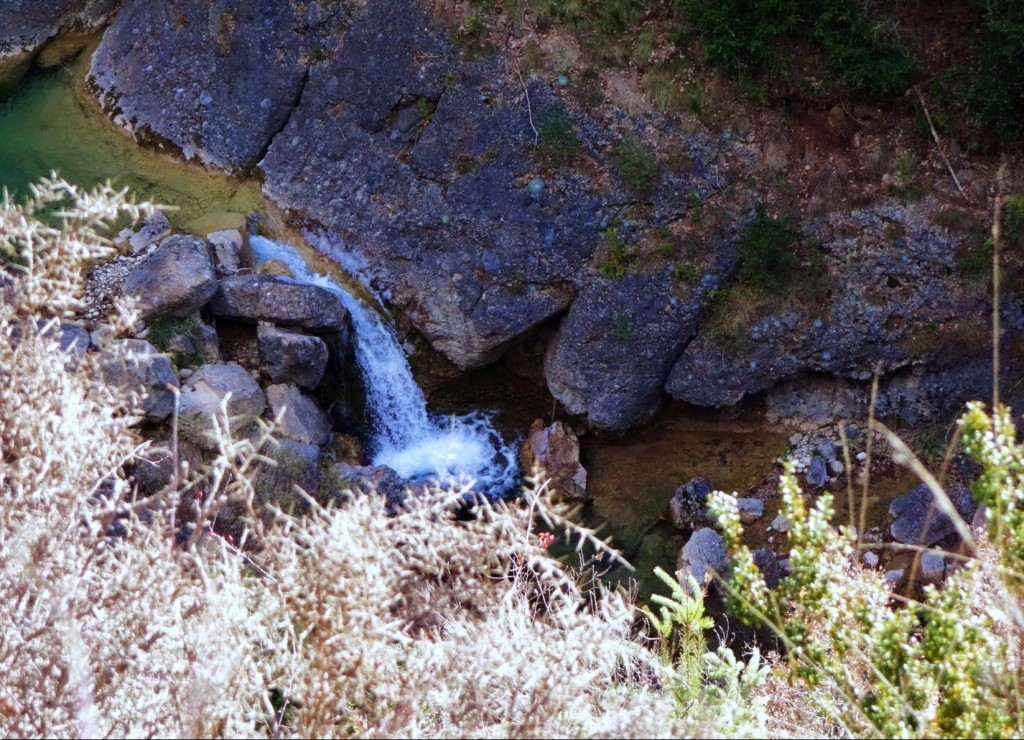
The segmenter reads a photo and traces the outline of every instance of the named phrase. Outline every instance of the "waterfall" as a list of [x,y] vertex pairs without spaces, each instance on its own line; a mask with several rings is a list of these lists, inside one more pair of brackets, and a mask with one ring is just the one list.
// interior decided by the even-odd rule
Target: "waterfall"
[[505,443],[484,411],[444,418],[429,414],[424,396],[416,384],[397,335],[376,310],[326,276],[313,273],[297,251],[288,245],[252,235],[250,242],[256,262],[273,259],[287,266],[297,282],[312,284],[327,289],[338,297],[349,313],[354,333],[356,359],[363,377],[373,432],[372,446],[372,464],[389,466],[408,480],[430,480],[444,487],[473,484],[474,489],[494,498],[511,490],[515,484],[517,469],[514,443]]

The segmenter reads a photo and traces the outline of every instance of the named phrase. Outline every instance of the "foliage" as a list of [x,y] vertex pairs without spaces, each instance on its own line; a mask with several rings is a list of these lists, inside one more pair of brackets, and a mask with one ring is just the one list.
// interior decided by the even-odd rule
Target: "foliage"
[[854,0],[724,0],[712,3],[695,0],[676,0],[700,34],[708,57],[725,72],[740,79],[748,79],[760,73],[776,74],[784,62],[783,37],[790,36],[808,38],[820,46],[829,65],[852,88],[890,95],[905,88],[916,65],[906,48],[881,38],[864,18],[860,4]]
[[659,168],[656,159],[647,151],[639,140],[631,136],[627,136],[618,143],[614,150],[614,157],[630,191],[636,196],[642,198],[649,197],[657,186],[659,178]]
[[[782,478],[783,514],[790,520],[791,572],[774,592],[769,590],[748,549],[739,544],[741,529],[734,498],[715,493],[713,505],[734,556],[728,582],[733,610],[746,622],[769,624],[786,646],[788,677],[800,680],[839,725],[853,735],[897,737],[1019,736],[1024,729],[1019,689],[1022,672],[1019,646],[1024,630],[1019,608],[1021,579],[1024,567],[1024,512],[1018,494],[1024,481],[1024,450],[1015,442],[1013,421],[1004,408],[991,419],[974,403],[961,420],[965,447],[982,465],[983,473],[971,488],[979,503],[987,506],[991,545],[978,545],[977,556],[951,574],[942,590],[926,586],[922,603],[910,602],[897,609],[882,575],[859,565],[853,529],[831,527],[832,497],[826,493],[809,507],[790,471]],[[943,511],[952,512],[948,497],[938,489],[936,496]],[[974,541],[962,521],[960,527],[969,543]]]
[[561,165],[569,161],[580,150],[580,144],[573,124],[564,106],[560,103],[555,103],[540,115],[537,123],[541,149],[554,164]]
[[160,351],[169,351],[174,340],[179,337],[184,337],[193,349],[188,353],[176,353],[175,361],[178,366],[197,367],[202,365],[205,360],[202,349],[203,343],[199,327],[195,317],[191,316],[183,317],[154,317],[147,321],[148,338]]
[[622,278],[626,273],[626,267],[625,262],[628,258],[630,253],[629,247],[619,234],[618,227],[614,225],[602,231],[601,235],[607,245],[609,255],[607,259],[602,262],[598,269],[599,274],[603,277],[611,279]]
[[1024,195],[1012,195],[1005,199],[1003,207],[1004,234],[1008,242],[1016,246],[1024,246]]
[[798,262],[793,251],[796,236],[787,217],[782,216],[776,217],[769,216],[763,204],[758,202],[753,217],[743,226],[739,238],[739,244],[741,260],[741,277],[758,288],[776,288],[781,284],[787,282]]
[[629,341],[634,337],[629,325],[629,317],[624,314],[617,314],[613,320],[610,332],[611,337],[619,341]]
[[973,81],[969,96],[969,101],[977,121],[983,126],[1002,136],[1016,137],[1024,133],[1024,6],[1016,0],[991,0],[985,3],[986,13],[979,32],[976,50],[977,60],[973,73]]

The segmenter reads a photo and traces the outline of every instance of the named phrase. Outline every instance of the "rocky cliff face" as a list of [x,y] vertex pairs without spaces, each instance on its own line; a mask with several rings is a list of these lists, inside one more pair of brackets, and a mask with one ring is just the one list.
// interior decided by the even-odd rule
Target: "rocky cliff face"
[[[824,166],[803,207],[800,239],[816,244],[785,278],[767,289],[772,301],[750,296],[738,270],[737,237],[762,193],[763,173],[778,177],[786,132],[712,135],[672,119],[642,120],[619,109],[591,112],[568,97],[561,83],[521,73],[513,56],[468,54],[417,0],[385,0],[366,5],[327,3],[165,3],[135,0],[121,9],[92,60],[91,81],[111,117],[136,135],[228,171],[260,171],[266,194],[322,237],[324,251],[357,256],[380,291],[460,370],[484,366],[541,326],[554,327],[543,365],[550,392],[592,428],[617,434],[651,417],[669,395],[701,406],[729,406],[800,374],[835,377],[865,389],[876,368],[893,377],[892,411],[897,411],[912,372],[916,413],[933,414],[990,383],[973,359],[985,344],[989,303],[963,267],[966,233],[943,214],[953,189],[943,181],[924,199],[900,197],[893,189],[869,202],[845,200],[845,182]],[[893,178],[884,156],[865,151],[858,178]],[[1018,299],[1010,295],[1003,306],[1007,342],[1024,328]],[[779,416],[801,405],[781,391]],[[806,170],[821,164],[808,154]]]

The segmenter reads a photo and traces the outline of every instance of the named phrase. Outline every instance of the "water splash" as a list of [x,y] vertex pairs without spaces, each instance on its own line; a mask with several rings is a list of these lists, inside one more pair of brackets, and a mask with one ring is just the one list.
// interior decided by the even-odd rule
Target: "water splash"
[[354,330],[356,358],[363,376],[373,431],[373,465],[387,465],[409,480],[430,480],[444,487],[469,486],[491,497],[500,496],[514,488],[518,471],[514,443],[505,443],[487,415],[481,412],[446,417],[429,414],[424,396],[416,384],[397,336],[376,310],[326,276],[312,272],[298,253],[290,246],[255,235],[249,241],[257,262],[273,259],[287,266],[296,281],[320,286],[337,295],[349,313]]

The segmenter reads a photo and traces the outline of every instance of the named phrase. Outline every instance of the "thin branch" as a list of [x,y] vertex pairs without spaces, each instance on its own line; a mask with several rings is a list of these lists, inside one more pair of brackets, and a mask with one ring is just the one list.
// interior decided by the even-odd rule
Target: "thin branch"
[[539,139],[539,133],[534,123],[532,115],[532,107],[527,87],[519,66],[518,61],[514,60],[516,71],[523,89],[526,101],[530,126],[535,135],[534,146],[537,146]]
[[969,200],[950,162],[943,151],[938,135],[929,113],[928,108],[920,89],[918,85],[914,87],[917,94],[932,135],[938,151],[947,168],[950,173],[955,184],[962,196]]

